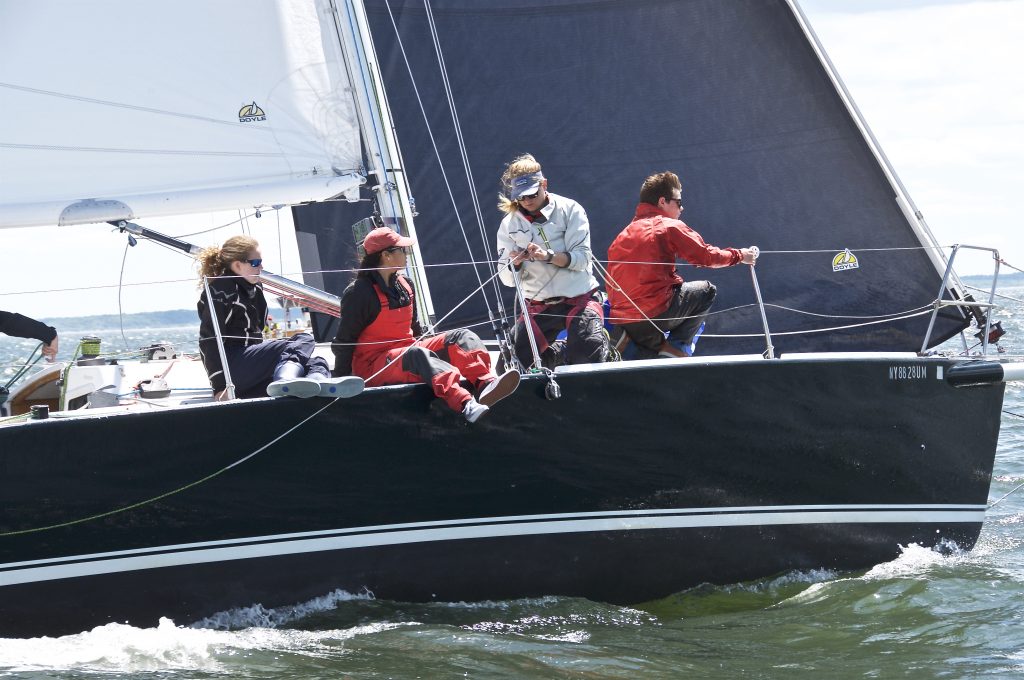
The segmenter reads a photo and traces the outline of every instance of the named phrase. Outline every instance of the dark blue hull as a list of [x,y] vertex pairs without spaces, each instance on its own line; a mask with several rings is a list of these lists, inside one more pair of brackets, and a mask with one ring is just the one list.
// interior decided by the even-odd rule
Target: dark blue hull
[[543,399],[543,377],[527,377],[518,392],[476,425],[467,425],[420,385],[371,390],[352,400],[261,400],[128,415],[33,422],[0,430],[0,637],[74,632],[114,620],[149,626],[165,615],[183,623],[256,601],[270,607],[300,602],[338,588],[398,600],[481,600],[557,594],[624,603],[654,599],[702,582],[730,583],[796,569],[859,569],[892,559],[905,544],[973,546],[982,525],[998,433],[1003,384],[956,389],[939,377],[949,361],[901,357],[828,360],[695,360],[585,367],[558,377],[564,397],[554,402]]

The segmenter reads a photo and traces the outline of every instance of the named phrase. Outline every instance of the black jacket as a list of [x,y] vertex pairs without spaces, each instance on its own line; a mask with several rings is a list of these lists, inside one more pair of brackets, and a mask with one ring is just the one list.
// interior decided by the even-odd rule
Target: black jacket
[[413,318],[411,329],[414,337],[422,336],[422,330],[417,318],[417,309],[415,303],[398,283],[395,277],[401,275],[412,289],[412,284],[405,275],[397,274],[392,277],[389,285],[385,285],[379,273],[375,271],[367,277],[361,276],[352,281],[342,294],[340,324],[331,348],[336,357],[334,372],[335,376],[346,376],[352,373],[352,357],[360,335],[377,317],[381,310],[380,301],[374,286],[374,282],[383,290],[389,301],[389,308],[394,309],[413,304]]
[[0,311],[0,332],[12,336],[39,340],[44,343],[49,344],[58,335],[55,328],[20,314],[3,311]]
[[[214,303],[214,307],[226,350],[233,347],[244,347],[262,342],[267,320],[267,305],[261,285],[250,284],[241,277],[210,279],[209,284]],[[215,331],[204,290],[201,294],[197,306],[200,322],[200,338],[199,345],[203,362],[215,392],[222,390],[226,387]]]

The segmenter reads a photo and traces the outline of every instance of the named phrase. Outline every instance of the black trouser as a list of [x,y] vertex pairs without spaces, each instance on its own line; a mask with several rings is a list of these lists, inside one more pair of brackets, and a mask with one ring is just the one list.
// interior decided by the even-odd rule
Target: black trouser
[[657,355],[658,350],[666,340],[665,333],[669,342],[685,346],[691,343],[695,334],[705,319],[716,297],[716,287],[708,281],[689,281],[676,288],[667,309],[651,317],[653,322],[646,320],[622,324],[621,327],[638,347],[642,358],[651,358]]
[[281,362],[294,361],[306,369],[306,374],[319,374],[323,377],[330,377],[330,370],[325,359],[312,356],[315,346],[315,339],[307,333],[300,333],[290,338],[265,341],[244,348],[236,345],[229,345],[225,347],[232,380],[238,398],[252,398],[266,396],[266,387],[270,383],[276,368]]
[[[534,320],[549,346],[541,355],[542,364],[549,369],[566,364],[600,363],[606,361],[608,353],[608,337],[603,325],[602,316],[587,306],[570,321],[566,329],[566,318],[575,306],[571,303],[564,302],[546,306],[542,312],[534,314]],[[524,367],[529,368],[533,363],[533,353],[524,324],[525,320],[521,318],[514,328],[514,344],[516,356]],[[557,335],[563,330],[567,330],[566,340],[556,340]],[[600,303],[600,298],[596,293],[593,299]],[[545,344],[538,341],[539,346]]]

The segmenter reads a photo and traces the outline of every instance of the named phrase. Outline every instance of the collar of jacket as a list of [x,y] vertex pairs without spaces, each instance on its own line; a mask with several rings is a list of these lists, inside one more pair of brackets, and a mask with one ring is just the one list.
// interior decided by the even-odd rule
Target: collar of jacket
[[640,202],[637,206],[634,217],[634,219],[643,219],[660,216],[663,217],[669,217],[656,206],[645,202]]

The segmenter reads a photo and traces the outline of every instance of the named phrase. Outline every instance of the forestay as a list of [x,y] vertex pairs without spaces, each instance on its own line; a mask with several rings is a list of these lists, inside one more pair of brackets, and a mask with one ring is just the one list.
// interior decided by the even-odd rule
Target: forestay
[[98,2],[44,0],[30,3],[4,2],[0,13],[0,227],[69,224],[317,200],[355,189],[361,182],[359,130],[332,22],[319,22],[326,5],[313,0],[237,1],[176,0],[170,4],[113,0]]

